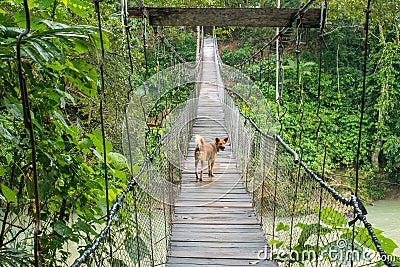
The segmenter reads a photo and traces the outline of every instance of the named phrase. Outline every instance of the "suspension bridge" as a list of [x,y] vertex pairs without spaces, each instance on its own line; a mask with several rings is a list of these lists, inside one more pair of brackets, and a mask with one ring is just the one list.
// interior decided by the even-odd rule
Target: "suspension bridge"
[[211,141],[217,137],[222,138],[228,136],[225,123],[226,120],[221,101],[218,95],[217,74],[215,60],[216,53],[213,39],[205,39],[204,44],[201,81],[199,87],[199,96],[197,110],[197,117],[193,126],[193,134],[189,147],[189,155],[183,163],[183,167],[181,193],[175,205],[175,217],[172,222],[172,231],[170,247],[166,266],[193,266],[197,265],[220,266],[244,266],[257,261],[257,252],[265,248],[267,243],[259,222],[253,209],[250,197],[241,182],[241,175],[237,167],[237,160],[229,146],[222,152],[218,154],[215,166],[215,177],[207,178],[207,174],[202,182],[196,182],[194,174],[194,135],[198,134]]
[[[356,266],[385,265],[395,267],[373,228],[366,218],[366,210],[359,198],[354,195],[344,197],[329,185],[315,172],[306,166],[301,157],[275,132],[274,121],[263,96],[252,82],[240,72],[223,64],[219,58],[217,41],[214,34],[213,38],[201,38],[199,55],[196,64],[184,63],[169,70],[169,75],[146,81],[142,87],[132,92],[133,96],[125,113],[124,136],[124,150],[131,171],[138,158],[145,158],[139,172],[132,174],[131,181],[108,211],[107,221],[101,232],[73,263],[72,267],[85,266],[247,266],[251,265],[266,266],[306,264],[312,266]],[[153,105],[163,93],[160,88],[168,89],[191,82],[194,87],[187,100],[168,114],[163,126],[166,133],[158,138],[156,148],[149,153],[143,145],[149,127],[144,119]],[[215,177],[204,177],[202,183],[196,180],[194,172],[194,138],[197,134],[203,136],[206,141],[228,137],[228,147],[218,154],[215,165]],[[319,15],[324,13],[314,10],[309,22],[304,16],[310,1],[299,11],[288,10],[278,11],[286,16],[283,23],[291,24],[297,20],[299,27],[315,27]],[[208,10],[189,10],[186,16],[178,16],[195,25],[224,23],[224,17],[241,16],[236,10],[214,10],[219,21],[191,20],[194,11],[206,14]],[[153,25],[180,25],[172,15],[183,10],[151,10]],[[248,15],[257,15],[252,23],[260,23],[258,16],[265,18],[265,10],[248,10]],[[281,36],[290,27],[284,27],[263,49]],[[331,256],[328,251],[343,252],[345,257]],[[250,26],[237,19],[227,21],[242,26]],[[259,25],[276,26],[268,18]],[[243,106],[251,109],[251,115],[242,113]],[[131,15],[144,12],[143,7],[138,10],[130,10]],[[37,234],[35,232],[35,258],[38,251]],[[27,89],[20,72],[22,89]],[[99,1],[94,2],[99,13]],[[26,91],[24,105],[28,103]],[[19,39],[28,34],[28,29]],[[104,94],[104,80],[101,88]]]
[[[144,103],[127,108],[128,114],[141,107],[146,111],[147,96],[153,97],[151,89],[157,85],[162,87],[175,86],[177,72],[182,81],[196,80],[194,89],[185,103],[170,114],[168,120],[169,130],[152,154],[147,156],[142,168],[111,208],[111,215],[107,225],[92,245],[85,250],[72,266],[249,266],[276,266],[280,261],[290,265],[297,261],[326,266],[340,266],[344,264],[359,266],[382,263],[394,267],[381,245],[366,217],[366,211],[360,200],[354,196],[347,198],[337,192],[313,171],[306,166],[297,153],[284,142],[274,131],[272,116],[262,99],[257,97],[257,90],[254,84],[235,69],[225,65],[219,59],[216,38],[204,38],[202,44],[201,54],[196,65],[184,64],[172,70],[173,74],[163,80],[158,79],[146,83],[147,92],[135,99],[142,99]],[[218,154],[215,165],[215,177],[204,176],[202,182],[197,181],[194,172],[194,161],[195,135],[202,135],[206,141],[229,137],[227,148]],[[133,141],[133,137],[144,131],[143,125],[132,123],[137,116],[126,116],[126,155],[131,164],[140,144]],[[368,257],[337,259],[327,256],[327,250],[343,249],[362,254],[367,251]],[[237,101],[246,103],[254,109],[254,119],[243,114]],[[299,259],[306,252],[309,257]],[[143,94],[146,90],[137,90]]]

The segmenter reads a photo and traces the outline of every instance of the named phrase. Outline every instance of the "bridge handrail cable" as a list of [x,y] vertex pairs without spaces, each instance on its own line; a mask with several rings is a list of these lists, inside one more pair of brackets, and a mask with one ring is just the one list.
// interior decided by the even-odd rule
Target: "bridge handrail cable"
[[[221,101],[227,106],[225,110],[226,122],[229,134],[234,137],[231,140],[234,152],[239,159],[246,163],[241,163],[243,179],[247,189],[252,195],[255,207],[266,234],[279,241],[292,242],[292,236],[288,237],[275,227],[286,222],[280,217],[287,214],[280,206],[288,206],[295,205],[295,216],[303,216],[300,214],[308,214],[310,220],[304,224],[316,223],[319,227],[313,232],[308,228],[309,235],[314,234],[318,236],[317,247],[327,246],[334,241],[339,242],[346,231],[350,231],[353,225],[357,225],[354,236],[349,238],[350,248],[354,249],[358,246],[364,246],[363,249],[378,252],[376,262],[381,261],[388,266],[392,267],[396,266],[383,248],[366,216],[367,212],[361,200],[353,194],[349,199],[337,191],[325,181],[314,171],[307,166],[304,161],[300,160],[297,153],[277,134],[272,136],[263,132],[252,119],[241,111],[239,106],[232,97],[232,91],[223,84],[220,72],[224,72],[224,66],[217,52],[216,54],[216,63],[218,78],[218,84],[223,91],[220,95]],[[341,220],[343,230],[327,225],[326,213],[331,213],[339,218],[345,218],[346,224]],[[323,231],[328,231],[327,227],[331,232],[336,231],[336,237],[329,241],[322,239]],[[295,198],[287,192],[293,190],[294,184],[298,184],[300,192]],[[297,166],[301,166],[301,174],[298,181],[293,173],[297,172]],[[365,262],[350,259],[355,266],[362,266]],[[286,153],[291,155],[293,160],[289,161]],[[298,223],[290,227],[299,227]],[[291,249],[297,244],[290,244]],[[311,199],[303,198],[308,195]],[[363,229],[367,230],[367,237]],[[284,189],[280,184],[285,184]],[[290,203],[281,203],[286,201]]]
[[241,62],[235,65],[235,67],[240,67],[258,56],[263,51],[270,46],[286,33],[291,27],[293,22],[297,19],[301,17],[303,13],[307,11],[315,1],[316,0],[309,0],[308,2],[301,6],[294,16],[293,17],[290,24],[286,26],[279,30],[277,34],[273,37],[265,44],[263,46],[250,56]]

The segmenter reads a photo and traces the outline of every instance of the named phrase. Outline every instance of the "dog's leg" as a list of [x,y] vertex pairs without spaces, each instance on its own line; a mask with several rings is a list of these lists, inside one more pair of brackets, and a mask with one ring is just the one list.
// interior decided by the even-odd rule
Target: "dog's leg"
[[202,182],[203,176],[204,162],[204,160],[201,160],[201,165],[200,178],[200,182]]
[[198,161],[200,160],[196,159],[195,160],[195,169],[196,181],[199,179],[198,174]]
[[213,160],[211,161],[210,176],[213,177],[214,177],[214,173],[213,172],[215,160]]
[[208,163],[208,176],[212,176],[212,169],[211,171],[212,166],[211,163],[212,165],[211,160],[209,160]]

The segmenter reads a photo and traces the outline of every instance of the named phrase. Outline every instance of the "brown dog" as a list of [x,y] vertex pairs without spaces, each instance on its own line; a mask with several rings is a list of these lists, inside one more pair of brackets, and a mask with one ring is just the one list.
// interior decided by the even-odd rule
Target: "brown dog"
[[[194,154],[195,160],[195,169],[196,179],[202,181],[203,176],[203,172],[205,161],[208,161],[208,176],[212,177],[214,176],[213,171],[216,156],[219,151],[225,149],[225,145],[229,138],[227,137],[223,139],[217,138],[212,142],[205,144],[203,137],[196,135],[195,139],[196,145]],[[201,161],[201,167],[200,178],[198,175],[198,162]]]

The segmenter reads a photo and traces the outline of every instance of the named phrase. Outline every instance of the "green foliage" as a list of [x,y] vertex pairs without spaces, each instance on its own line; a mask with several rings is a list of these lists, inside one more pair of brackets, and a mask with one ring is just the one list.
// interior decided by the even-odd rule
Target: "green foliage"
[[[319,256],[324,256],[327,260],[332,261],[347,265],[351,262],[348,253],[351,252],[352,257],[355,253],[360,257],[354,259],[356,262],[366,256],[378,256],[373,254],[364,252],[372,251],[378,252],[367,229],[362,226],[355,226],[354,231],[354,248],[352,243],[353,235],[352,227],[348,226],[346,218],[338,211],[329,207],[315,207],[316,214],[320,219],[320,223],[309,224],[300,222],[295,224],[291,230],[290,225],[284,225],[281,221],[276,227],[278,239],[268,242],[274,247],[273,251],[279,250],[284,244],[287,250],[291,249],[291,254],[294,250],[298,255],[302,255],[303,257],[294,258],[289,255],[287,260],[294,261],[303,266],[307,260],[316,260],[312,258],[310,252],[318,253]],[[388,255],[392,255],[393,251],[398,247],[393,240],[382,235],[383,231],[376,228],[372,228],[383,249]],[[296,236],[292,241],[292,244],[288,244],[287,236],[296,232]],[[278,254],[272,257],[281,260]],[[317,234],[319,236],[317,244],[316,239]],[[376,260],[372,258],[366,260]],[[278,237],[284,237],[280,240]],[[337,256],[343,253],[341,257]],[[300,232],[299,236],[297,232]]]
[[[41,260],[43,265],[56,267],[67,263],[71,253],[64,250],[65,245],[73,243],[91,242],[97,231],[97,227],[102,224],[105,213],[105,186],[102,171],[102,138],[99,133],[97,120],[98,79],[99,37],[93,7],[79,0],[61,1],[44,1],[35,0],[29,1],[32,21],[32,29],[28,36],[22,38],[22,65],[26,78],[36,142],[41,215],[41,226],[39,240],[41,247]],[[32,256],[33,223],[35,214],[29,138],[24,126],[20,96],[15,48],[17,36],[25,29],[25,16],[22,3],[9,0],[0,4],[0,162],[0,174],[1,188],[0,201],[7,205],[2,205],[2,214],[8,214],[4,222],[7,226],[1,234],[1,266],[31,266]],[[113,146],[107,140],[110,182],[110,201],[115,200],[126,180],[127,167],[118,151],[113,151]],[[109,32],[104,31],[105,48],[110,51]],[[24,253],[10,248],[19,246]],[[119,20],[114,20],[113,24],[120,24]],[[19,219],[15,225],[15,218]]]
[[30,255],[26,252],[21,250],[8,248],[6,249],[0,249],[0,266],[9,267],[28,267],[32,265],[33,264],[29,261]]
[[[364,4],[358,1],[333,1],[330,5],[328,15],[329,26],[324,37],[321,80],[318,69],[319,51],[322,44],[318,42],[317,32],[313,30],[308,31],[305,44],[300,46],[299,67],[295,52],[295,36],[285,37],[289,42],[285,45],[283,58],[284,78],[278,118],[278,111],[275,101],[275,52],[274,48],[264,50],[257,58],[241,67],[261,89],[268,101],[277,121],[281,118],[282,124],[275,125],[290,146],[299,152],[301,147],[303,151],[302,158],[309,167],[321,173],[323,166],[326,174],[334,174],[347,170],[348,174],[354,175],[354,171],[360,118],[361,96],[363,76],[364,32],[360,29],[365,19]],[[386,184],[399,183],[399,109],[399,87],[400,75],[398,70],[399,62],[399,46],[400,32],[398,26],[399,17],[394,13],[396,9],[392,0],[384,3],[373,3],[371,15],[368,65],[367,69],[366,100],[361,140],[360,163],[362,177],[360,189],[363,195],[370,199],[381,198],[388,189],[380,181]],[[240,64],[266,42],[253,37],[258,30],[238,28],[219,45],[222,59],[229,65]],[[355,187],[351,180],[344,178],[335,181],[349,188]],[[327,152],[324,157],[324,144]],[[318,99],[318,87],[321,91]],[[257,36],[273,36],[271,34]]]

